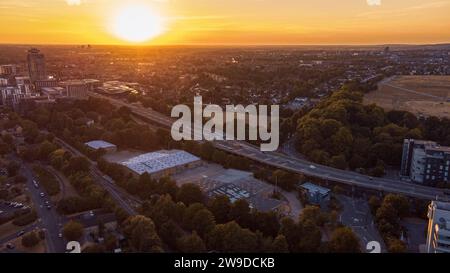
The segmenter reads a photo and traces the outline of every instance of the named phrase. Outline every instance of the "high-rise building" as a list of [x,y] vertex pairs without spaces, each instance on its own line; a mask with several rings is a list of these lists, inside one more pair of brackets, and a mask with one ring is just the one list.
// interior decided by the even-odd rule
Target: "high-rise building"
[[33,48],[28,51],[28,53],[27,58],[29,75],[32,82],[33,83],[39,80],[44,80],[48,77],[46,77],[45,56],[38,49],[34,48]]
[[446,184],[450,182],[450,177],[449,173],[450,165],[450,147],[439,146],[436,142],[410,139],[404,139],[401,167],[401,174],[403,177],[407,177],[414,182],[434,186],[441,184]]
[[427,240],[426,245],[428,253],[450,253],[450,203],[441,202],[437,201],[432,201],[428,209],[428,214],[429,222],[428,227]]

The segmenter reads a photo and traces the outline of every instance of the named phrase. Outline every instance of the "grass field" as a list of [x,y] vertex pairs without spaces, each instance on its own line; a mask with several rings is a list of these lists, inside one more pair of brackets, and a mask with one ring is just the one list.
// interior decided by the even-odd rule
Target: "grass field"
[[387,110],[403,110],[411,112],[417,115],[444,117],[450,118],[450,76],[397,76],[385,80],[380,83],[377,90],[366,94],[364,101],[365,104],[369,104],[374,103]]

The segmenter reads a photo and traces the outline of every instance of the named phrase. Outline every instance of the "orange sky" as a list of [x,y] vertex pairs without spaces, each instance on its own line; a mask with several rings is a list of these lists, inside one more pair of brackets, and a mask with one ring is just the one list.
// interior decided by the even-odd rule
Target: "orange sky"
[[122,7],[136,4],[148,6],[164,20],[165,30],[160,36],[145,42],[145,44],[373,44],[396,43],[441,43],[450,42],[450,0],[0,0],[0,43],[63,44],[85,43],[94,44],[130,44],[125,40],[121,39],[110,30],[115,15]]

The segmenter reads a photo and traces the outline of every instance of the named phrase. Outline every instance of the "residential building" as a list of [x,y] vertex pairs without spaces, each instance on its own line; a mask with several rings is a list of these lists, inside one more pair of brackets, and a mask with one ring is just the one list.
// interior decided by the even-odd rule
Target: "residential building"
[[450,166],[450,147],[439,146],[436,142],[410,139],[404,139],[401,167],[401,175],[409,179],[414,182],[431,186],[442,185],[450,182],[449,170]]
[[17,75],[18,69],[17,65],[11,64],[7,64],[9,65],[0,65],[0,75],[7,76],[13,76]]
[[432,201],[428,208],[428,216],[429,220],[427,237],[426,248],[428,253],[450,253],[450,203],[441,202],[437,201]]
[[1,100],[1,104],[4,105],[13,106],[17,104],[21,99],[25,97],[25,94],[23,94],[20,88],[13,86],[8,86],[6,87],[0,87]]
[[15,77],[15,79],[17,87],[21,89],[22,93],[26,94],[30,94],[34,91],[33,90],[30,78],[27,76],[23,76],[19,77]]

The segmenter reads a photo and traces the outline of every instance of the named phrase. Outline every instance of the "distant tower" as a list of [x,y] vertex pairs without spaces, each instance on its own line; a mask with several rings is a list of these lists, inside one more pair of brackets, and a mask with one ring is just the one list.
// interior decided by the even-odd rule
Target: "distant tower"
[[38,49],[34,48],[33,48],[28,51],[27,59],[29,75],[32,83],[34,83],[39,80],[45,80],[46,78],[45,57]]

